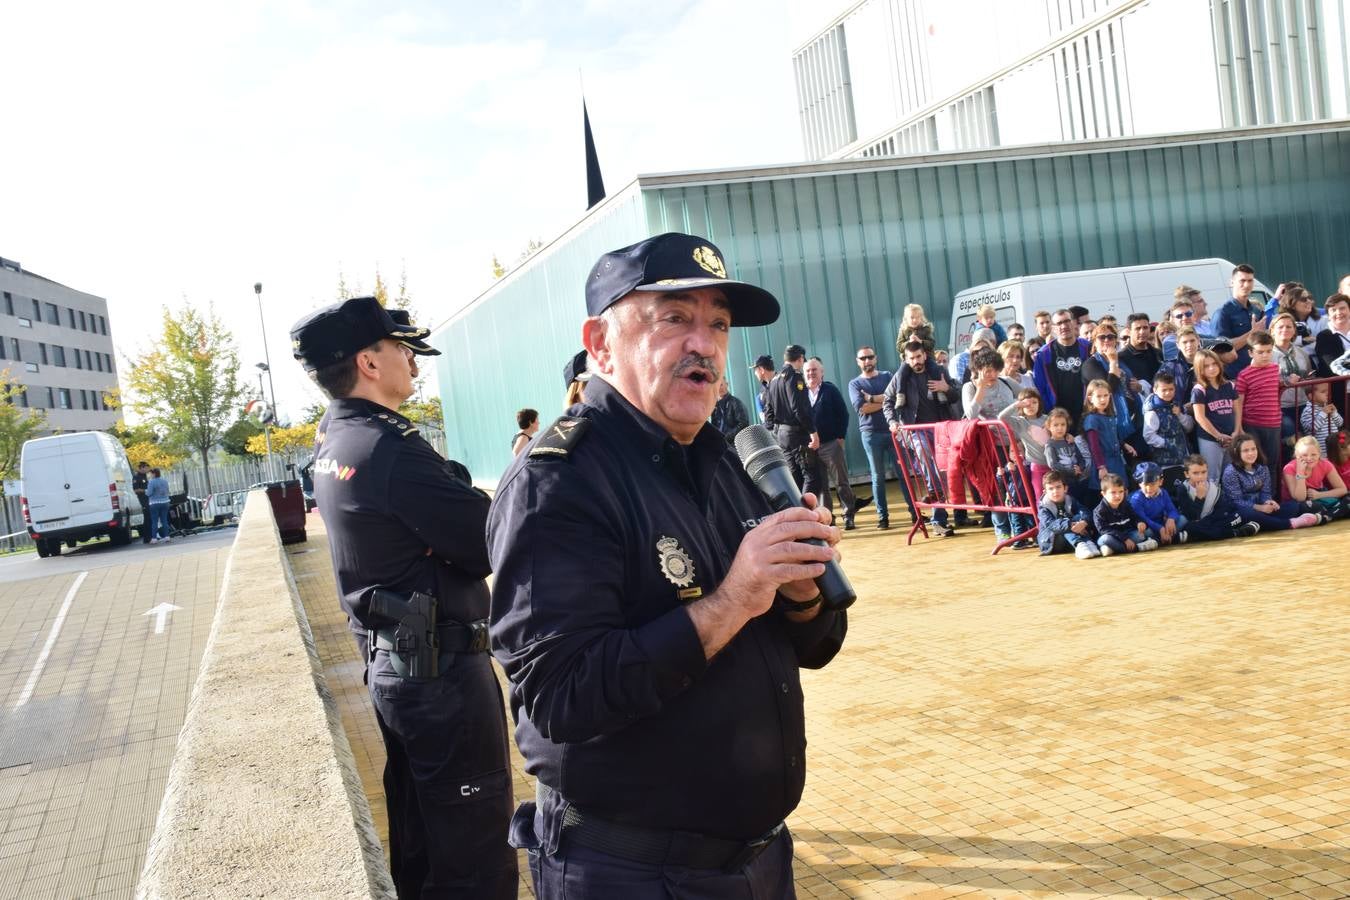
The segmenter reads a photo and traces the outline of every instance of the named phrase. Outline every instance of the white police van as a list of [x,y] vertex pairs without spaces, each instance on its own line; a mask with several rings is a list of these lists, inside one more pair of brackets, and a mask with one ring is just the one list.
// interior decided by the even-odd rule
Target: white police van
[[[1015,322],[1023,324],[1029,337],[1036,333],[1033,314],[1040,309],[1049,312],[1076,305],[1087,308],[1094,320],[1110,313],[1122,323],[1131,312],[1147,312],[1155,322],[1173,302],[1175,289],[1183,283],[1201,291],[1212,317],[1231,295],[1229,285],[1235,264],[1219,257],[1156,264],[1014,277],[976,286],[957,293],[952,311],[951,344],[954,352],[963,351],[969,343],[977,313],[983,305],[994,305],[997,321],[1005,327]],[[1257,280],[1252,298],[1263,307],[1273,292]]]
[[142,510],[132,487],[132,470],[121,443],[105,433],[89,431],[62,434],[26,441],[21,452],[21,503],[25,524],[40,557],[59,556],[62,543],[73,548],[78,541],[106,535],[117,545],[129,544],[133,528],[144,527]]

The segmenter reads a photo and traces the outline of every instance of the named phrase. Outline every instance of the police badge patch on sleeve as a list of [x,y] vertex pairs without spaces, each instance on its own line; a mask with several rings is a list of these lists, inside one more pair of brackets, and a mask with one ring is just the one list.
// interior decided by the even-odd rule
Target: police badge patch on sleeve
[[549,456],[565,458],[576,446],[588,430],[590,423],[588,419],[563,416],[539,433],[533,443],[529,452],[530,457],[544,457]]

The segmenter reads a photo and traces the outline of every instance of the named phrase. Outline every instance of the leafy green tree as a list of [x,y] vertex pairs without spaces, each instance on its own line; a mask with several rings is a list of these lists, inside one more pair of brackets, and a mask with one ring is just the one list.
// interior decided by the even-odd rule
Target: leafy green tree
[[23,408],[20,404],[26,389],[24,384],[12,378],[8,369],[2,369],[0,373],[0,448],[0,478],[7,479],[17,478],[22,447],[26,441],[36,436],[45,429],[47,422],[46,414],[41,410]]
[[235,418],[244,389],[240,382],[238,355],[232,336],[209,307],[203,313],[185,304],[179,311],[163,310],[162,335],[154,342],[154,348],[132,361],[127,378],[130,395],[128,405],[141,420],[171,444],[188,447],[201,455],[206,485],[210,489],[209,454]]
[[[284,455],[302,452],[308,450],[312,451],[315,445],[317,423],[305,423],[286,428],[274,428],[271,433],[271,448],[274,453]],[[249,438],[247,445],[247,451],[252,454],[262,456],[267,452],[266,436],[260,433]]]
[[251,438],[264,433],[264,427],[252,416],[241,416],[235,423],[225,430],[220,442],[222,449],[233,456],[245,456],[248,452],[248,445]]

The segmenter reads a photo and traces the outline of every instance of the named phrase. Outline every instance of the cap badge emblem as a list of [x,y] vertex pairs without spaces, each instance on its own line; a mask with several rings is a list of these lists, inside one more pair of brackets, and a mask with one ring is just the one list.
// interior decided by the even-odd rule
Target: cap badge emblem
[[693,258],[700,267],[719,278],[727,278],[726,271],[722,261],[711,247],[705,246],[700,246],[693,251]]
[[663,535],[655,544],[662,573],[668,581],[680,588],[685,588],[693,583],[695,576],[693,561],[685,550],[681,547],[676,539]]

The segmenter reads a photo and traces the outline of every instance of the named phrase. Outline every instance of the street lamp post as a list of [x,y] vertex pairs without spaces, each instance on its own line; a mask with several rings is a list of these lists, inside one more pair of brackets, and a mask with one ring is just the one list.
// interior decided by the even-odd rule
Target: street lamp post
[[[268,415],[263,417],[263,422],[266,446],[268,475],[269,481],[274,472],[273,457],[270,436],[270,423],[266,420],[270,416],[275,416],[275,410],[274,405],[269,411]],[[258,369],[260,400],[265,397],[263,389],[263,374],[267,373],[270,380],[270,367],[266,362],[255,364]]]
[[[264,348],[264,356],[265,362],[259,366],[261,370],[267,373],[270,392],[271,407],[275,415],[276,406],[274,385],[270,368],[270,356],[261,300],[262,283],[258,282],[254,284],[254,290],[257,297]],[[261,390],[261,379],[260,381],[260,392]]]

